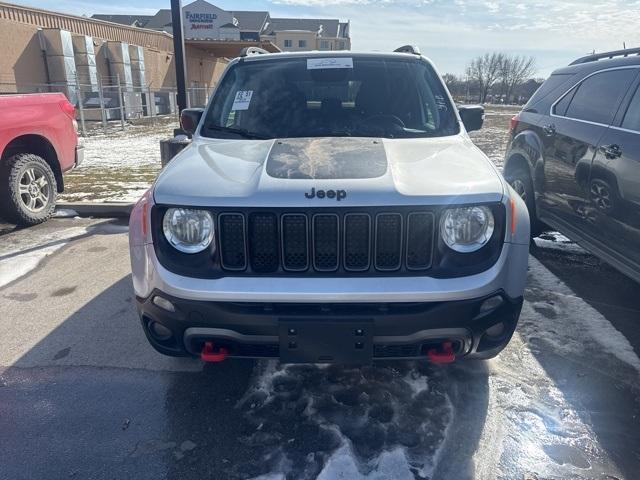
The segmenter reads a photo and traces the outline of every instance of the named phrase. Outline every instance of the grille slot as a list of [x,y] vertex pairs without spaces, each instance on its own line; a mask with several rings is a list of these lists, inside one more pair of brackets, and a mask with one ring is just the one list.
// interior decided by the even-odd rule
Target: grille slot
[[314,268],[318,271],[334,271],[338,268],[339,254],[339,237],[338,216],[335,214],[317,214],[313,216],[313,243],[314,251],[313,258]]
[[307,216],[303,214],[286,214],[282,216],[282,253],[283,269],[290,271],[305,271],[308,267],[309,260],[308,249],[308,231]]
[[237,213],[223,213],[218,216],[220,235],[220,248],[221,252],[220,257],[223,268],[230,270],[244,270],[247,265],[245,237],[246,237],[244,215]]
[[398,213],[381,213],[376,216],[376,234],[375,265],[376,269],[383,271],[391,271],[399,269],[401,265],[402,255],[402,215]]
[[371,220],[369,214],[346,214],[344,218],[344,269],[350,271],[367,271],[370,267],[370,242],[370,238]]
[[408,270],[423,270],[431,267],[433,245],[434,219],[433,214],[426,212],[411,212],[407,218],[407,234],[406,257],[406,265]]
[[256,273],[267,273],[277,271],[279,264],[279,244],[277,222],[275,214],[267,213],[255,213],[250,216],[249,229],[249,252],[251,267]]

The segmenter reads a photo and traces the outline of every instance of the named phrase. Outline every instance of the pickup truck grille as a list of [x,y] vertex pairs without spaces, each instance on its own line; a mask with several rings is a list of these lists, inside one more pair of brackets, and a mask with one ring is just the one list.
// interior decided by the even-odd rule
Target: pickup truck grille
[[289,212],[281,213],[254,211],[250,212],[223,212],[218,214],[218,239],[222,269],[230,271],[245,271],[256,274],[279,273],[326,273],[335,272],[347,274],[382,272],[424,271],[431,267],[434,238],[434,214],[427,211],[370,213],[357,211],[334,213]]

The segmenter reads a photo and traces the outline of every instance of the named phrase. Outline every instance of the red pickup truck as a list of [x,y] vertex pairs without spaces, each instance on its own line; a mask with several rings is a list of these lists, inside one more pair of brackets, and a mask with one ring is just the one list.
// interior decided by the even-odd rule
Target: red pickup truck
[[61,193],[64,188],[63,173],[79,165],[83,158],[83,147],[78,144],[77,125],[75,118],[75,108],[62,93],[42,93],[44,94],[0,95],[0,217],[18,225],[33,225],[47,220],[54,212],[57,193]]

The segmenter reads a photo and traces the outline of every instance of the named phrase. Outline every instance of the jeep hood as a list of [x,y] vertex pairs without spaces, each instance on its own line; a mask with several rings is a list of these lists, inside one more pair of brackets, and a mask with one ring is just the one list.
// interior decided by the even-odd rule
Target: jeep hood
[[338,198],[305,197],[305,193],[315,190],[345,190],[346,196],[340,199],[339,206],[446,204],[500,201],[505,188],[501,177],[495,167],[465,134],[447,137],[410,139],[392,139],[341,137],[279,139],[275,140],[240,140],[197,138],[171,161],[160,174],[154,186],[154,200],[160,204],[195,206],[244,206],[263,207],[335,206]]

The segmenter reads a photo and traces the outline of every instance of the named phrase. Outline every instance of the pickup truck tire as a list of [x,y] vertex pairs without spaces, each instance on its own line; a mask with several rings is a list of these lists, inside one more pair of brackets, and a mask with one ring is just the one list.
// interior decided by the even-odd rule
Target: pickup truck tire
[[35,154],[19,153],[8,158],[0,164],[0,215],[8,221],[17,225],[24,226],[36,225],[45,221],[53,214],[55,207],[57,188],[55,176],[51,168],[43,158]]

